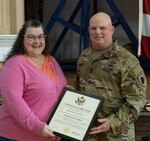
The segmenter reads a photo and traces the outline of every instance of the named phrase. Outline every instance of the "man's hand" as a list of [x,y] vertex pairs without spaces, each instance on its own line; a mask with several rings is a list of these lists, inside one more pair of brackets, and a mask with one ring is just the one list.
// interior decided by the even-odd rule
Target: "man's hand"
[[97,134],[102,132],[106,132],[106,131],[110,130],[111,127],[109,122],[107,118],[103,118],[105,119],[98,119],[98,122],[102,123],[99,125],[99,126],[91,128],[91,130],[90,134]]

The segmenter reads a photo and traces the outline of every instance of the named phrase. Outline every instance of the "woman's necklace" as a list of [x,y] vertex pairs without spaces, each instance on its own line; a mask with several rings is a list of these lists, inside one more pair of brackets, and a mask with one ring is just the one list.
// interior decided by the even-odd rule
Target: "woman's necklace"
[[42,56],[36,57],[26,56],[27,59],[31,62],[38,67],[42,67],[44,64],[45,59],[44,55],[40,55]]

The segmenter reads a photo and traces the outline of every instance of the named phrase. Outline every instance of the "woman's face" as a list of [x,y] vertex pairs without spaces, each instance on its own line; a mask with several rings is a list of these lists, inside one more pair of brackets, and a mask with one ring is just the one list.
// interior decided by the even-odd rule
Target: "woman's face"
[[23,41],[26,54],[27,55],[32,57],[36,57],[42,54],[43,51],[45,47],[45,35],[43,30],[42,27],[36,27],[38,28],[30,27],[26,29],[26,32],[24,36],[24,41]]

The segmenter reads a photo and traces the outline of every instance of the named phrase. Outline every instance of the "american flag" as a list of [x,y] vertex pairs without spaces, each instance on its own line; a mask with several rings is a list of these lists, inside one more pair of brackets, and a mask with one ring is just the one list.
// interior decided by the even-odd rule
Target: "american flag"
[[144,56],[142,57],[149,58],[150,60],[150,0],[139,0],[139,40],[138,55],[140,56]]

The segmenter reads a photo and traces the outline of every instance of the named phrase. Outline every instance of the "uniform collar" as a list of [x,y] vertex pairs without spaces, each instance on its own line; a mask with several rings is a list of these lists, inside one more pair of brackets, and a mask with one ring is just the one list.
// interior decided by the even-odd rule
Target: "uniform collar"
[[92,54],[92,59],[93,61],[99,59],[104,59],[104,58],[108,59],[115,55],[115,52],[114,51],[117,46],[118,46],[118,42],[116,41],[114,41],[111,46],[107,47],[105,50],[101,51],[96,51],[91,48]]

